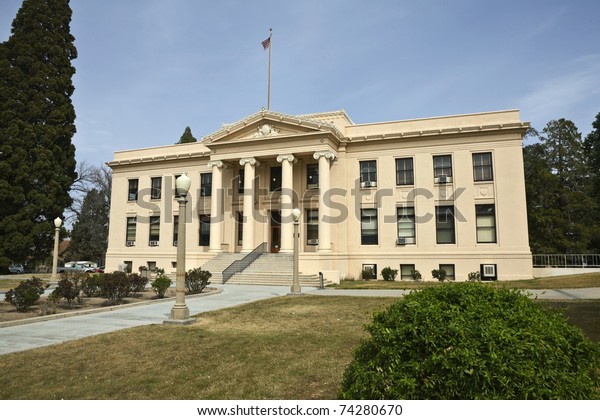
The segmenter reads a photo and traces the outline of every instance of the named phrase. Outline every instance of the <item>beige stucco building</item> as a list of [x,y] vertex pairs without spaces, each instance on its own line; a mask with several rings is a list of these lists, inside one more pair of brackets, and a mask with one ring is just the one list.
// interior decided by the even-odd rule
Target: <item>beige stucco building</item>
[[[344,111],[295,116],[263,110],[203,138],[201,142],[116,152],[109,165],[113,170],[113,178],[107,270],[116,270],[126,265],[136,271],[139,266],[162,267],[168,272],[175,272],[178,208],[173,198],[175,177],[185,172],[191,179],[186,228],[187,269],[200,266],[221,271],[223,266],[264,244],[260,251],[281,255],[293,252],[292,208],[300,208],[300,271],[305,274],[323,273],[330,282],[349,276],[359,279],[364,268],[374,268],[379,279],[384,266],[399,270],[398,278],[410,279],[411,270],[418,270],[426,281],[432,279],[431,270],[443,268],[452,279],[465,280],[469,272],[480,271],[486,278],[504,280],[532,278],[532,264],[528,241],[522,146],[522,138],[530,123],[520,121],[519,112],[515,110],[355,125]],[[219,259],[229,261],[220,265],[213,263]]]

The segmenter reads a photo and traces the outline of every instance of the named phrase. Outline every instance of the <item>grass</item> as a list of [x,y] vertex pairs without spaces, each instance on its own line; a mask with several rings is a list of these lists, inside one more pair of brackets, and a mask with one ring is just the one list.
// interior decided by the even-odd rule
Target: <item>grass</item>
[[[600,272],[591,273],[565,276],[550,277],[525,280],[490,282],[490,284],[506,287],[524,289],[560,289],[579,288],[600,287]],[[425,287],[434,287],[443,283],[436,281],[422,281],[418,282],[412,281],[344,281],[338,285],[330,286],[339,289],[417,289]]]
[[0,398],[7,399],[331,399],[336,397],[344,366],[350,362],[353,350],[365,333],[362,326],[368,321],[371,312],[393,302],[394,298],[362,298],[305,296],[277,298],[204,314],[199,319],[198,323],[189,327],[153,325],[129,329],[39,349],[0,356]]
[[[0,398],[6,399],[335,399],[343,372],[352,357],[352,351],[366,334],[362,326],[369,321],[371,313],[394,302],[394,298],[304,296],[274,298],[201,315],[197,324],[187,327],[153,325],[129,329],[39,349],[0,356]],[[589,337],[599,342],[600,301],[544,302],[540,304],[563,308],[571,322],[581,326]]]
[[3,275],[0,279],[0,292],[4,292],[16,287],[20,284],[21,281],[35,277],[41,278],[43,280],[49,281],[51,274],[45,273],[39,274],[19,274]]

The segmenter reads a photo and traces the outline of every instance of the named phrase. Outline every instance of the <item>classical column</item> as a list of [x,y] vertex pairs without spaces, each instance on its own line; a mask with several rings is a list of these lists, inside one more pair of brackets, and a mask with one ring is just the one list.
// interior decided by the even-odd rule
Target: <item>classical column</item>
[[277,161],[282,163],[282,180],[281,203],[281,245],[280,252],[286,252],[291,253],[293,250],[293,220],[292,216],[293,202],[293,164],[298,160],[291,154],[286,154],[277,156]]
[[221,252],[222,230],[224,214],[223,213],[223,182],[222,178],[223,174],[223,170],[226,166],[221,160],[208,162],[208,167],[212,169],[211,211],[210,220],[210,235],[209,252]]
[[243,210],[244,220],[243,229],[242,252],[250,252],[255,248],[254,237],[255,222],[254,213],[254,189],[255,167],[260,165],[260,162],[253,158],[242,158],[239,163],[244,169],[244,181],[243,204]]
[[319,238],[318,252],[331,252],[331,225],[329,221],[323,222],[324,218],[328,220],[330,216],[330,208],[324,204],[324,197],[330,188],[330,160],[333,161],[336,157],[335,153],[328,151],[323,152],[317,152],[313,154],[314,159],[318,160],[319,170],[319,192],[318,207],[319,217],[318,232]]

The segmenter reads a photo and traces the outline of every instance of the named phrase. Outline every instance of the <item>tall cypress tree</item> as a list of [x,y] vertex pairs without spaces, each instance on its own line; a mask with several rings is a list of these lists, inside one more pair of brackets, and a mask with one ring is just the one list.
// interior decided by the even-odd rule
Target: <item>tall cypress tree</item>
[[106,253],[108,237],[108,211],[104,195],[96,189],[92,189],[86,195],[83,201],[80,213],[77,220],[73,226],[71,234],[71,243],[67,253],[69,259],[76,260],[103,261]]
[[72,80],[75,70],[71,63],[77,56],[74,39],[70,32],[71,10],[68,0],[24,0],[12,25],[12,33],[8,40],[0,44],[0,194],[2,200],[0,207],[0,269],[11,262],[40,261],[51,255],[54,228],[52,220],[62,215],[63,211],[70,203],[69,190],[75,178],[75,149],[71,140],[75,132],[75,113],[71,100],[74,89]]
[[175,144],[178,144],[196,142],[197,140],[193,135],[189,126],[187,126],[184,131],[178,143]]

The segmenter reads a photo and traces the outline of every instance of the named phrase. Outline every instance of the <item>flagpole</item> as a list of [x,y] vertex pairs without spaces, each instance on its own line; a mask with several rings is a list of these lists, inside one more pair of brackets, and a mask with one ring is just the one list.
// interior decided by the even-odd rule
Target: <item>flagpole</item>
[[268,103],[267,110],[270,110],[270,102],[271,82],[271,62],[272,42],[272,28],[270,28],[269,45],[269,53],[268,74]]

